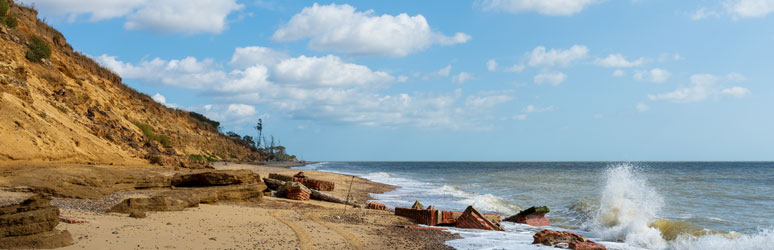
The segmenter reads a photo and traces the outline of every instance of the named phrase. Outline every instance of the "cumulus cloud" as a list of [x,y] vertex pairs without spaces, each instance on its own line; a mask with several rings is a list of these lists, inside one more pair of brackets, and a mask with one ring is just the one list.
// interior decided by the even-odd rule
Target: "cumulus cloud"
[[749,90],[743,87],[735,86],[724,88],[719,85],[721,78],[710,74],[696,74],[691,76],[690,81],[690,86],[677,89],[671,92],[659,94],[648,95],[648,99],[655,101],[668,101],[676,103],[686,103],[703,101],[709,98],[730,97],[741,98],[750,94]]
[[166,102],[166,98],[162,95],[160,93],[156,93],[156,94],[152,96],[152,99],[157,102],[161,104],[165,104]]
[[654,68],[648,71],[637,71],[633,74],[633,78],[640,81],[647,81],[655,83],[661,83],[667,80],[671,77],[671,72],[663,69],[658,68]]
[[543,72],[536,75],[535,75],[533,79],[536,84],[541,85],[546,84],[553,85],[555,86],[560,84],[565,81],[567,77],[565,73],[559,72]]
[[747,18],[762,17],[774,12],[774,0],[730,0],[726,1],[724,5],[729,12],[736,17]]
[[230,66],[237,68],[246,68],[250,66],[258,64],[269,65],[274,65],[290,57],[285,53],[274,50],[270,48],[257,46],[244,47],[236,48],[229,63]]
[[646,58],[641,58],[631,61],[627,60],[626,57],[620,54],[611,54],[604,58],[599,58],[595,60],[595,64],[602,67],[621,68],[641,66],[645,62]]
[[626,75],[625,71],[618,69],[619,70],[615,70],[612,74],[613,76],[618,77],[622,77]]
[[67,16],[68,20],[75,21],[81,16],[87,16],[89,21],[98,21],[115,18],[126,17],[124,28],[131,30],[149,30],[159,33],[183,33],[187,34],[206,33],[221,33],[227,26],[227,16],[245,7],[234,0],[169,0],[161,1],[139,0],[77,0],[73,1],[57,0],[31,0],[44,16]]
[[[288,57],[284,54],[259,50],[260,60],[232,59],[232,69],[227,71],[210,59],[201,60],[192,57],[176,60],[155,59],[134,64],[120,61],[115,57],[104,55],[96,59],[126,79],[137,79],[143,82],[198,89],[218,101],[230,105],[216,104],[196,108],[213,119],[236,119],[243,116],[250,117],[257,114],[253,105],[260,105],[282,113],[289,119],[312,120],[322,123],[344,123],[371,126],[411,126],[422,127],[437,126],[455,129],[462,128],[480,128],[482,114],[487,114],[487,109],[510,100],[509,93],[480,93],[465,99],[459,89],[444,93],[395,93],[385,94],[378,92],[399,79],[384,72],[373,70],[365,66],[346,62],[335,56],[310,57],[306,56]],[[247,54],[243,48],[235,50],[233,59]],[[452,66],[448,66],[436,73],[449,76]],[[276,55],[280,58],[263,58],[267,55]],[[257,64],[248,66],[250,61]]]
[[324,51],[332,51],[358,55],[381,55],[402,57],[412,53],[424,50],[433,45],[451,45],[468,42],[472,37],[463,33],[457,33],[451,37],[432,30],[424,16],[420,15],[413,16],[403,13],[395,16],[384,14],[380,16],[375,14],[373,10],[359,11],[347,4],[341,5],[332,4],[328,5],[319,5],[315,3],[313,6],[304,8],[301,12],[293,16],[288,23],[284,25],[273,34],[272,39],[281,42],[309,39],[308,47],[313,50]]
[[464,83],[466,81],[473,79],[473,75],[467,72],[461,72],[451,78],[454,83],[460,84]]
[[486,66],[488,71],[492,72],[496,71],[498,65],[496,61],[493,59],[491,59],[487,61]]
[[530,66],[566,66],[575,61],[586,57],[588,53],[588,48],[585,46],[579,45],[575,45],[566,50],[558,49],[547,50],[544,46],[538,46],[529,53],[528,52]]
[[256,108],[252,105],[237,103],[232,103],[230,104],[210,104],[199,106],[185,108],[188,110],[200,113],[211,119],[221,122],[222,125],[238,125],[249,121],[253,121],[260,117],[259,113]]
[[510,13],[535,12],[545,15],[558,16],[569,16],[581,12],[582,10],[590,5],[600,2],[602,0],[480,0],[476,2],[476,6],[486,11],[502,11]]
[[512,91],[484,91],[467,97],[465,103],[466,106],[480,111],[480,108],[490,108],[500,104],[508,102],[513,100]]

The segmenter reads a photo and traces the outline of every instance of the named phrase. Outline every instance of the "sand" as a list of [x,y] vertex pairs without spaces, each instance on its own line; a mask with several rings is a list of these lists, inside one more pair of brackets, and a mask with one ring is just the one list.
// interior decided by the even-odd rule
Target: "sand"
[[[61,214],[74,220],[84,220],[88,223],[74,224],[60,223],[56,228],[69,231],[73,236],[74,244],[63,249],[366,249],[451,249],[444,242],[458,236],[442,231],[406,228],[416,224],[408,219],[396,216],[391,212],[347,207],[345,212],[345,205],[320,201],[298,201],[281,198],[266,197],[259,203],[220,203],[213,205],[201,204],[197,207],[175,212],[148,212],[146,218],[132,218],[124,214],[92,212],[80,209],[61,209]],[[368,193],[389,191],[391,186],[355,178],[352,189],[352,196],[361,201],[370,199]],[[235,164],[217,164],[217,169],[250,169],[265,177],[269,173],[294,174],[299,171],[282,167]],[[308,177],[336,182],[335,195],[345,197],[347,190],[341,187],[347,186],[353,177],[314,171],[304,171]]]

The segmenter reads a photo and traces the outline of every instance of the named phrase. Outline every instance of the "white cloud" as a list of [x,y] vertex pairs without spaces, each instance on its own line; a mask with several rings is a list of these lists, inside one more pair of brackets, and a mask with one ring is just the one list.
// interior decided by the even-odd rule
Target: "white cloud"
[[156,93],[156,94],[152,96],[152,99],[157,102],[161,104],[165,104],[166,102],[166,98],[162,95],[160,93]]
[[473,75],[467,72],[460,72],[460,73],[452,77],[452,81],[455,83],[460,84],[464,83],[466,81],[473,79]]
[[598,114],[594,114],[593,117],[593,118],[598,119],[604,119],[605,117],[605,115],[601,113],[596,113]]
[[480,0],[475,3],[478,7],[486,11],[502,11],[512,13],[531,12],[535,12],[546,15],[557,16],[569,16],[580,12],[589,5],[601,2],[600,0]]
[[648,71],[637,71],[633,74],[633,78],[640,81],[647,81],[655,83],[661,83],[667,80],[671,77],[671,72],[663,69],[658,68],[654,68]]
[[447,65],[446,67],[442,68],[435,72],[429,73],[422,77],[423,80],[428,80],[433,78],[442,77],[447,77],[450,75],[452,67],[451,65]]
[[74,1],[56,0],[33,0],[28,2],[34,4],[42,14],[48,16],[67,16],[69,21],[75,21],[81,16],[88,16],[88,21],[98,21],[115,18],[126,17],[125,28],[130,30],[145,29],[161,33],[183,33],[187,34],[206,33],[221,33],[227,26],[226,18],[233,12],[241,9],[245,6],[236,3],[236,0],[169,0],[161,1],[139,0],[78,0]]
[[178,60],[166,60],[158,58],[148,61],[143,61],[136,65],[119,61],[115,56],[109,56],[103,54],[95,59],[100,63],[125,78],[139,79],[148,82],[160,83],[166,85],[182,88],[187,88],[198,89],[217,82],[226,80],[229,76],[225,72],[214,70],[214,61],[211,59],[199,60],[193,57],[188,57]]
[[649,110],[650,108],[649,106],[643,103],[638,103],[635,107],[638,112],[644,112]]
[[747,18],[758,17],[762,17],[774,12],[774,0],[730,0],[726,1],[724,5],[729,12],[736,17]]
[[739,98],[741,98],[745,96],[750,94],[750,91],[747,89],[742,87],[734,86],[735,87],[726,88],[721,90],[720,94],[722,95],[734,97]]
[[579,45],[575,45],[566,50],[558,49],[545,50],[547,49],[542,46],[535,47],[532,52],[528,53],[530,66],[566,66],[575,61],[586,57],[588,53],[588,48],[585,46]]
[[632,61],[628,61],[624,55],[618,54],[611,54],[605,58],[599,58],[595,60],[595,64],[599,66],[606,67],[622,68],[627,67],[634,67],[642,65],[646,59],[644,58],[640,58],[636,60]]
[[246,68],[257,64],[270,65],[274,65],[285,59],[290,57],[285,53],[276,51],[270,48],[255,46],[249,46],[247,47],[236,48],[234,53],[229,63],[230,66],[237,68]]
[[546,84],[553,85],[555,86],[560,84],[565,81],[567,77],[565,73],[559,72],[543,72],[536,75],[535,75],[533,79],[535,83],[539,85]]
[[290,84],[301,84],[306,85],[311,84],[325,86],[362,85],[389,82],[394,80],[395,78],[387,73],[379,71],[373,71],[365,66],[343,62],[340,58],[332,55],[322,57],[310,57],[302,56],[285,60],[281,62],[274,67],[273,73],[275,81]]
[[244,6],[236,3],[236,0],[222,0],[218,1],[206,0],[166,0],[164,1],[153,1],[152,4],[144,5],[135,12],[129,15],[124,26],[127,30],[150,30],[160,33],[170,33],[170,32],[191,34],[200,33],[211,33],[216,34],[220,33],[225,29],[227,16],[232,12],[242,9]]
[[209,104],[201,106],[187,108],[187,110],[198,112],[213,120],[219,121],[223,125],[227,126],[232,125],[236,125],[259,119],[259,114],[255,107],[251,105],[236,103],[230,104],[217,104],[215,105]]
[[616,70],[611,74],[616,77],[620,77],[625,76],[625,72],[623,70],[617,69],[619,70]]
[[[252,105],[261,105],[284,115],[289,119],[310,120],[321,123],[344,123],[371,126],[385,126],[444,127],[454,129],[481,129],[484,120],[490,119],[489,109],[511,99],[509,92],[483,92],[464,99],[460,89],[445,93],[397,93],[383,94],[378,91],[389,87],[389,83],[395,81],[395,77],[383,72],[372,70],[366,66],[348,63],[335,56],[313,57],[301,56],[276,60],[263,60],[264,64],[259,64],[227,71],[209,59],[200,60],[192,57],[179,60],[154,59],[133,64],[120,61],[111,56],[103,55],[96,59],[126,79],[138,79],[144,82],[197,89],[220,103],[236,104],[232,105],[215,104],[196,108],[212,119],[228,119],[237,120],[257,114]],[[449,75],[452,67],[448,66],[437,73]],[[249,63],[233,63],[242,67]],[[213,75],[218,77],[200,77]]]
[[538,107],[531,104],[527,106],[521,111],[524,113],[535,113],[546,112],[550,112],[555,110],[555,106]]
[[678,61],[684,59],[680,54],[674,53],[661,53],[659,56],[658,61],[664,63],[662,62],[674,61]]
[[508,102],[512,100],[511,91],[487,91],[483,92],[479,92],[478,94],[469,96],[466,98],[465,105],[476,110],[480,110],[480,108],[490,108],[500,104]]
[[740,98],[750,94],[749,90],[745,88],[737,86],[734,86],[726,88],[720,88],[717,83],[722,79],[714,75],[706,74],[697,74],[690,77],[690,86],[681,88],[671,92],[652,95],[648,95],[648,99],[655,101],[668,101],[676,103],[682,103],[697,102],[705,100],[711,97],[721,97],[726,96]]
[[272,37],[273,40],[282,42],[309,39],[308,48],[315,50],[320,50],[340,52],[359,55],[372,55],[405,56],[409,54],[424,50],[434,44],[449,45],[464,43],[472,39],[469,35],[462,33],[457,33],[453,36],[447,36],[432,30],[423,15],[410,16],[405,13],[395,16],[384,14],[380,16],[374,14],[374,10],[358,11],[350,5],[319,5],[315,3],[313,6],[304,8],[301,12],[293,16],[290,21],[275,32]]
[[506,67],[504,70],[504,71],[509,72],[519,73],[525,69],[525,66],[517,64],[512,65],[514,66]]
[[489,59],[486,64],[487,68],[488,71],[492,72],[496,71],[498,65],[496,61],[493,59]]

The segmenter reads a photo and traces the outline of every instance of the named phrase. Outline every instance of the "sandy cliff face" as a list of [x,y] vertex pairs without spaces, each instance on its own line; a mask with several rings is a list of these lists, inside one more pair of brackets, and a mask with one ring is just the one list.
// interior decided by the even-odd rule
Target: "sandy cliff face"
[[[86,56],[74,51],[61,34],[37,18],[37,11],[18,5],[11,4],[10,12],[18,19],[18,26],[13,28],[0,23],[0,161],[46,161],[112,163],[135,163],[146,162],[152,156],[160,157],[169,164],[185,163],[191,154],[208,155],[222,159],[243,161],[261,159],[260,155],[251,151],[237,141],[220,134],[210,125],[193,118],[185,111],[171,109],[155,102],[149,96],[137,92],[121,83],[120,77],[99,65]],[[51,48],[51,57],[40,62],[32,62],[26,56],[31,38],[38,36]],[[143,124],[152,129],[154,134],[150,137],[139,128],[138,124]],[[168,143],[158,139],[166,136]]]

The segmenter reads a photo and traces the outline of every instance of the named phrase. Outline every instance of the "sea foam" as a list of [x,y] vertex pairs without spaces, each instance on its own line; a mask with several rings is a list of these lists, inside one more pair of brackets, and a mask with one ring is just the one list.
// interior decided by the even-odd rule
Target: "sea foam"
[[601,193],[599,209],[596,213],[588,228],[596,237],[612,241],[622,241],[628,244],[654,249],[663,249],[667,248],[667,242],[662,238],[661,233],[658,229],[650,226],[657,216],[664,204],[663,199],[653,187],[649,186],[647,180],[636,172],[635,167],[628,163],[614,165],[605,172],[606,183]]

